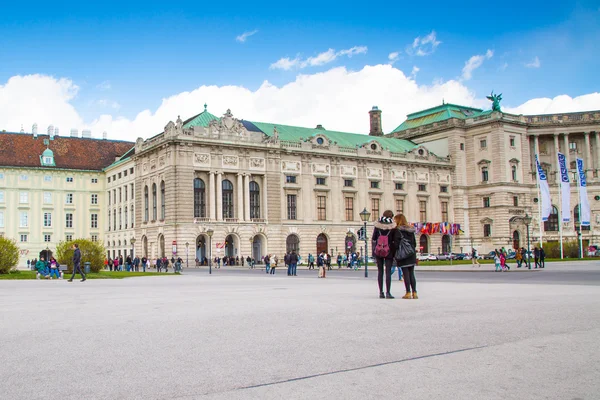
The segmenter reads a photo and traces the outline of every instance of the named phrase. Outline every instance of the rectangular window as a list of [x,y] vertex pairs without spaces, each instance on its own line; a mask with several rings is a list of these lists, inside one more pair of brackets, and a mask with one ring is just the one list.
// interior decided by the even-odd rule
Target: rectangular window
[[72,183],[73,181],[73,177],[67,177],[66,180],[67,183]]
[[287,219],[290,220],[296,220],[296,195],[287,195]]
[[51,182],[52,180],[52,176],[47,175],[45,176],[44,177],[44,182]]
[[96,194],[92,194],[91,197],[91,204],[96,205],[98,204],[98,195]]
[[427,222],[427,202],[425,201],[419,201],[420,218],[420,222]]
[[98,214],[91,214],[91,228],[98,228]]
[[464,151],[464,143],[460,143],[460,150]]
[[28,180],[28,175],[22,174],[20,176],[20,180],[24,181]]
[[121,179],[122,175],[121,173],[118,173],[118,179]]
[[111,177],[108,177],[108,183],[112,182],[111,181]]
[[0,228],[4,228],[4,216],[3,212],[0,211]]
[[509,143],[510,141],[510,147],[515,147],[515,139],[514,137],[510,137]]
[[45,234],[44,237],[44,242],[51,242],[51,235],[49,234]]
[[20,242],[28,242],[28,235],[24,234],[20,235]]
[[345,179],[344,182],[344,186],[347,187],[351,187],[355,186],[353,184],[354,181],[351,179]]
[[0,180],[3,180],[4,178],[4,173],[0,173]]
[[108,202],[109,207],[111,204],[111,199],[110,192],[111,191],[107,192]]
[[404,200],[402,199],[396,199],[395,202],[396,213],[399,214],[404,214]]
[[98,236],[96,235],[91,235],[91,241],[93,242],[97,242],[98,240]]
[[481,141],[480,139],[480,148],[482,149],[486,149],[487,147],[487,141],[486,139],[482,139]]
[[292,176],[288,175],[286,177],[286,183],[290,183],[295,184],[296,182],[296,176]]
[[113,201],[115,205],[117,203],[116,196],[116,189],[114,189],[113,192]]
[[73,239],[73,235],[69,234],[67,235],[66,236],[66,241],[72,241]]
[[370,187],[373,189],[378,189],[379,187],[380,182],[378,181],[371,181],[370,183]]
[[371,201],[371,212],[372,218],[371,216],[372,221],[376,221],[379,219],[380,207],[380,199],[378,198],[372,198]]
[[66,196],[66,204],[73,204],[73,194],[71,193],[67,193]]
[[395,190],[403,190],[403,183],[395,183]]
[[491,224],[484,224],[483,231],[484,229],[484,237],[490,237],[491,235]]
[[441,212],[442,222],[448,222],[448,202],[441,202]]
[[132,168],[134,167],[130,168],[130,173],[133,174],[134,172],[134,168]]
[[46,227],[51,227],[52,225],[52,214],[50,213],[44,213],[44,219],[43,226]]
[[71,213],[67,213],[66,216],[66,228],[72,228],[73,226],[73,214]]
[[575,142],[569,142],[569,149],[572,150],[576,150],[577,148],[577,143]]
[[20,222],[19,227],[24,228],[28,227],[28,213],[26,212],[20,212],[20,219],[19,217]]
[[448,187],[446,186],[440,186],[440,192],[443,193],[448,193]]
[[118,190],[119,196],[118,195],[119,199],[119,202],[122,202],[122,190],[120,187]]
[[316,180],[316,185],[326,185],[326,178],[322,177],[317,177]]
[[92,178],[91,181],[92,184],[96,184],[98,183],[98,179],[96,178]]
[[43,195],[43,200],[44,204],[51,204],[52,202],[52,193],[50,192],[44,192]]
[[124,201],[128,201],[128,193],[127,186],[125,186],[123,187],[124,197]]
[[418,187],[418,191],[425,192],[426,190],[426,185],[424,184],[419,184]]
[[28,192],[20,192],[20,203],[23,204],[27,204],[28,202]]
[[124,170],[123,175],[125,178],[128,174],[128,171],[126,170]]
[[513,206],[518,207],[519,205],[518,196],[514,196],[513,199]]
[[4,203],[4,192],[2,191],[0,191],[0,203]]
[[317,196],[317,219],[320,220],[326,220],[326,196]]
[[346,197],[345,200],[345,209],[346,221],[353,221],[354,219],[353,198],[351,197]]
[[133,201],[134,197],[134,185],[133,182],[130,186],[131,194],[131,198]]
[[490,206],[490,197],[484,197],[483,200],[483,207],[485,208],[489,208]]

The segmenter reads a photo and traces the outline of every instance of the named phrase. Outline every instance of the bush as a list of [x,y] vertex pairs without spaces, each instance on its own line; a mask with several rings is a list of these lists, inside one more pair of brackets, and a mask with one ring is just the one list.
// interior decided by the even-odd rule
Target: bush
[[56,260],[62,265],[67,265],[69,273],[73,271],[73,264],[72,260],[74,251],[71,246],[75,243],[77,243],[81,252],[81,267],[83,268],[85,262],[91,262],[91,272],[98,272],[104,268],[105,250],[102,244],[98,242],[93,242],[87,239],[78,239],[70,241],[64,241],[59,243],[56,248]]
[[[579,242],[571,240],[572,241],[563,241],[563,256],[566,258],[579,258]],[[560,258],[560,242],[546,242],[543,246],[544,250],[546,254],[546,258]]]
[[4,237],[0,237],[0,274],[7,274],[17,266],[19,259],[19,249],[16,244],[15,240],[6,238]]

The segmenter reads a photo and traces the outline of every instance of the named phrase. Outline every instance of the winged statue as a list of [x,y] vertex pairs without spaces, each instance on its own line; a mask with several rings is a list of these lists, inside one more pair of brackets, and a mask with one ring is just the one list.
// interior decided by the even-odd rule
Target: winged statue
[[501,110],[500,106],[500,102],[502,99],[502,94],[497,95],[492,92],[494,91],[492,91],[490,96],[486,96],[487,99],[491,101],[492,101],[492,111],[496,111],[500,112]]

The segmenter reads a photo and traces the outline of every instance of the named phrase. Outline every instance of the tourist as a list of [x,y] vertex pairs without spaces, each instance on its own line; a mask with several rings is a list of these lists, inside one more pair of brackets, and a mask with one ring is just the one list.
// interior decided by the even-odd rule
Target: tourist
[[277,267],[279,259],[277,255],[276,254],[273,258],[273,262],[271,266],[271,269],[270,274],[275,274],[275,268]]
[[127,272],[131,272],[132,268],[132,260],[130,255],[128,255],[125,262],[126,262],[126,270]]
[[299,262],[300,258],[296,253],[295,250],[292,250],[292,252],[290,256],[290,261],[291,271],[293,276],[297,276],[297,263]]
[[494,251],[494,258],[495,268],[495,272],[502,271],[501,263],[497,248]]
[[146,256],[143,256],[141,261],[142,265],[143,272],[147,272],[146,271],[148,260]]
[[41,275],[42,276],[46,279],[50,279],[50,277],[48,273],[46,273],[46,264],[44,260],[44,257],[40,257],[40,261],[39,259],[35,264],[35,269],[37,270],[36,279],[40,279]]
[[240,258],[241,265],[243,268],[245,260],[242,254]]
[[108,260],[106,257],[104,260],[104,269],[107,270],[108,268]]
[[119,270],[122,271],[123,271],[124,261],[124,259],[122,255],[119,255]]
[[119,260],[116,256],[115,259],[113,261],[114,271],[119,271]]
[[515,259],[517,264],[517,268],[522,268],[523,256],[521,249],[516,249],[515,252]]
[[108,265],[109,271],[113,271],[113,259],[109,257],[108,260]]
[[331,270],[332,269],[331,266],[331,255],[329,253],[325,253],[326,258],[326,262],[327,270]]
[[338,253],[337,260],[338,269],[341,269],[342,259],[342,257],[340,253]]
[[540,268],[545,268],[545,251],[542,246],[539,253],[540,263]]
[[270,255],[266,255],[264,258],[265,267],[266,269],[266,273],[269,274],[271,266],[270,265]]
[[322,251],[317,257],[318,277],[318,278],[322,278],[325,277],[325,260],[324,251]]
[[159,256],[156,260],[156,267],[157,273],[160,273],[162,268],[162,261],[160,257]]
[[530,267],[528,268],[531,269],[530,262],[530,255],[527,250],[523,247],[522,247],[520,251],[521,253],[522,259],[525,264],[526,267]]
[[287,275],[290,276],[291,276],[290,256],[290,252],[288,250],[284,256],[284,264],[287,270]]
[[[380,294],[380,298],[394,299],[391,293],[391,270],[393,259],[395,254],[400,233],[396,228],[396,224],[393,219],[394,215],[391,210],[386,210],[374,225],[374,230],[372,235],[372,239],[375,244],[373,253],[377,262],[378,274],[378,285]],[[384,268],[385,266],[386,288],[386,293],[383,292],[383,284]]]
[[310,253],[309,253],[307,258],[309,263],[308,267],[309,271],[310,269],[314,269],[315,265],[314,264],[314,256]]
[[135,272],[139,272],[139,268],[140,260],[138,256],[135,256],[133,260],[133,263]]
[[500,263],[502,270],[502,271],[506,271],[509,269],[507,265],[506,264],[506,256],[504,251],[502,249],[499,253]]
[[27,268],[28,270],[32,269],[31,261],[28,259],[27,262]]
[[405,258],[395,260],[399,270],[399,278],[401,281],[404,275],[404,279],[406,294],[401,298],[406,299],[418,299],[414,269],[417,262],[416,255],[416,249],[415,228],[407,222],[406,216],[402,214],[398,214],[393,218],[400,236],[398,238],[398,246],[403,239],[410,244],[413,250],[413,252]]
[[479,268],[481,265],[478,260],[478,256],[477,251],[475,248],[472,248],[471,256],[472,258],[472,264],[473,266],[477,265]]
[[181,258],[179,258],[173,263],[174,267],[174,273],[180,273],[181,271],[181,267],[182,261],[181,263]]
[[51,256],[50,261],[50,278],[51,280],[54,275],[57,278],[55,279],[60,279],[59,265],[55,258]]
[[249,257],[248,255],[246,260],[249,267],[249,269],[253,269],[252,260],[250,256]]
[[86,281],[86,277],[82,270],[80,265],[81,259],[81,254],[78,243],[73,243],[72,248],[74,251],[73,257],[72,262],[73,260],[73,272],[71,278],[67,281],[72,282],[76,274],[77,273],[78,273],[82,276],[81,282],[82,282]]
[[537,270],[539,263],[540,255],[540,251],[537,246],[535,247],[534,248],[534,261],[535,267]]

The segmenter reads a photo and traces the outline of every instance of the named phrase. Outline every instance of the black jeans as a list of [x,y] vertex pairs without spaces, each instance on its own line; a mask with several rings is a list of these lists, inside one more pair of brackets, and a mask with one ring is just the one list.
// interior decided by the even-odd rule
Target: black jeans
[[414,271],[414,266],[409,266],[411,267],[402,267],[402,271],[403,273],[406,292],[416,292],[416,281]]
[[378,273],[378,284],[380,293],[383,293],[383,279],[384,263],[385,265],[386,287],[386,292],[390,294],[391,286],[391,271],[393,259],[386,259],[378,257],[376,259],[377,263]]
[[78,273],[82,276],[83,281],[84,280],[86,279],[85,275],[81,269],[82,268],[78,265],[75,265],[73,269],[73,273],[70,279],[71,280],[73,280],[77,272]]

